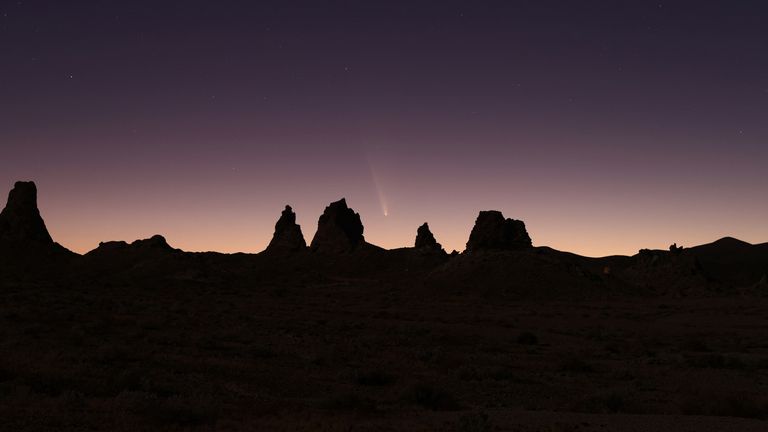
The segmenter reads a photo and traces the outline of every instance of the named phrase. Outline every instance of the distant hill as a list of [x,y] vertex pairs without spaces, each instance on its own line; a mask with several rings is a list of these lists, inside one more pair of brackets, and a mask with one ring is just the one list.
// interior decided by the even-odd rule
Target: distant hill
[[758,283],[762,277],[768,274],[768,243],[755,245],[730,237],[725,237],[714,242],[689,248],[689,250],[698,260],[708,276],[715,280],[725,284],[740,287],[747,287]]

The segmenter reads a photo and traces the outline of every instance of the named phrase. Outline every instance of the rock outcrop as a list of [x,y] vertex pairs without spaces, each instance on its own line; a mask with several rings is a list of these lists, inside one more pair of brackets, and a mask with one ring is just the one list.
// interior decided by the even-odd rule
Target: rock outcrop
[[442,246],[436,240],[427,223],[422,224],[417,230],[417,235],[415,241],[415,248],[422,250],[442,250]]
[[137,240],[131,243],[130,244],[124,241],[115,241],[101,242],[96,250],[89,252],[89,254],[115,251],[128,250],[136,251],[140,252],[143,251],[147,252],[152,251],[163,251],[167,252],[176,250],[168,244],[166,239],[161,235],[155,235],[150,238]]
[[273,237],[266,250],[268,252],[291,252],[300,251],[306,249],[307,245],[302,233],[300,225],[296,224],[296,215],[290,206],[287,204],[275,226],[275,231]]
[[0,216],[0,242],[19,244],[24,243],[32,243],[40,245],[53,245],[54,243],[48,231],[37,207],[37,189],[34,182],[16,182],[15,187],[10,191],[7,204]]
[[613,274],[630,285],[641,288],[645,291],[660,295],[666,295],[685,296],[695,294],[700,294],[711,288],[716,288],[711,284],[704,271],[696,256],[686,249],[678,252],[673,252],[661,250],[641,249],[638,253],[630,258],[629,265],[622,269],[618,269]]
[[501,212],[493,210],[489,211],[480,211],[465,248],[469,252],[484,250],[520,250],[532,247],[532,241],[528,234],[523,221],[510,219],[505,219]]
[[344,197],[341,200],[331,203],[325,210],[318,220],[318,229],[311,243],[310,247],[313,252],[330,253],[342,253],[351,251],[365,243],[363,232],[364,229],[359,214],[348,207]]

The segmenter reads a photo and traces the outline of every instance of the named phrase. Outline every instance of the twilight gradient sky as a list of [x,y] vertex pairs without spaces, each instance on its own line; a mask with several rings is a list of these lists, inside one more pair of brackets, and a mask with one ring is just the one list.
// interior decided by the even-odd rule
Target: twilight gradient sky
[[752,242],[768,242],[768,2],[762,1],[392,1],[214,1],[0,0],[0,189],[9,190],[16,179],[38,182],[41,210],[54,239],[77,252],[86,252],[106,240],[133,240],[161,232],[173,246],[192,251],[257,252],[266,247],[283,205],[292,204],[309,243],[324,206],[343,196],[362,215],[367,241],[389,248],[412,245],[417,226],[427,220],[445,249],[462,250],[479,209],[495,209],[525,221],[535,243],[592,256],[635,253],[639,249],[706,243],[728,234]]

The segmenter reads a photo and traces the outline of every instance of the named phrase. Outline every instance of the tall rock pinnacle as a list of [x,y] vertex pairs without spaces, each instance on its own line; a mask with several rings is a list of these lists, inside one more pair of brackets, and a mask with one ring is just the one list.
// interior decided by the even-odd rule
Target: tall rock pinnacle
[[37,189],[34,182],[16,182],[15,187],[10,191],[6,207],[0,214],[0,241],[11,243],[22,243],[53,244],[53,241],[48,231],[37,207]]
[[306,248],[306,243],[302,233],[300,225],[296,224],[296,215],[290,206],[287,204],[275,226],[275,231],[273,237],[266,250],[269,252],[290,252],[302,250]]
[[437,242],[427,223],[422,224],[417,230],[417,235],[415,241],[415,249],[427,249],[442,250],[442,246]]
[[481,211],[471,232],[469,240],[466,245],[466,251],[491,250],[518,250],[532,247],[532,241],[528,234],[523,221],[510,219],[505,219],[501,212],[493,210],[489,211]]
[[348,252],[365,243],[363,232],[364,228],[360,219],[360,215],[348,207],[344,197],[341,200],[331,203],[320,217],[318,221],[318,228],[309,248],[313,251],[327,253],[337,253]]

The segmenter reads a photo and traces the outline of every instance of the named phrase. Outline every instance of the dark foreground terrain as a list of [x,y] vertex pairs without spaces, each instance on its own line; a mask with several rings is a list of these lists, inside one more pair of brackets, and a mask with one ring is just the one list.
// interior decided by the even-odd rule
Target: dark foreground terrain
[[0,416],[3,430],[311,430],[594,431],[617,430],[764,431],[768,426],[768,299],[732,298],[529,301],[409,290],[373,280],[343,279],[307,286],[244,286],[227,289],[191,284],[147,286],[3,286],[0,292]]
[[308,247],[290,206],[283,211],[268,249],[260,254],[187,253],[173,248],[160,236],[134,242],[108,242],[82,256],[53,242],[38,211],[35,184],[19,182],[0,216],[0,429],[10,431],[280,430],[373,431],[768,431],[768,244],[753,245],[730,238],[688,249],[673,245],[668,251],[644,250],[632,257],[588,258],[533,245],[523,222],[505,218],[497,211],[480,212],[464,252],[446,254],[425,224],[418,228],[414,247],[388,251],[365,242],[360,217],[341,200],[330,205],[319,219],[317,232]]

